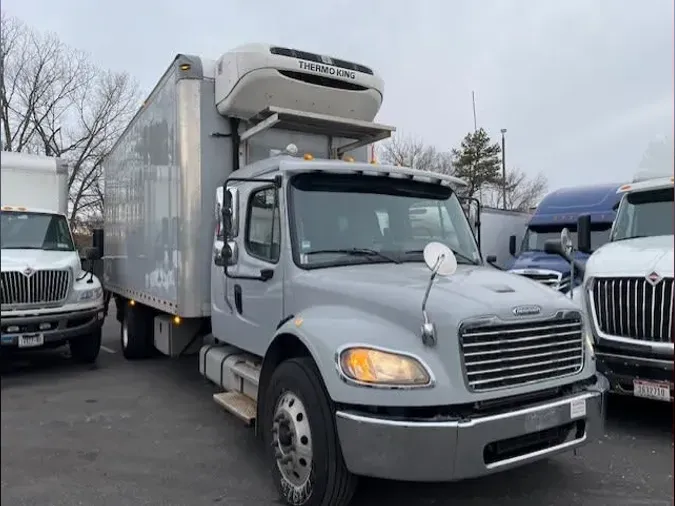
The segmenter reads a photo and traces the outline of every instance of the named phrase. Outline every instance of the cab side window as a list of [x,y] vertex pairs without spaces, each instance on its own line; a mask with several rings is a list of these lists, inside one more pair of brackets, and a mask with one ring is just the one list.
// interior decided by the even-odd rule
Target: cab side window
[[271,186],[254,191],[250,194],[247,207],[247,221],[245,241],[246,251],[252,256],[261,260],[272,263],[278,262],[280,249],[280,220],[278,203],[276,198],[277,189]]

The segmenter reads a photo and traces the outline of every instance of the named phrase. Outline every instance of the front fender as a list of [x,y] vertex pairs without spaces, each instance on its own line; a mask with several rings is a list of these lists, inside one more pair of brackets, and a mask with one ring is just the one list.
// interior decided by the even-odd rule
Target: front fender
[[347,383],[339,375],[336,362],[336,353],[341,346],[352,344],[363,344],[411,354],[424,363],[431,371],[438,383],[448,383],[443,369],[438,367],[434,368],[428,359],[436,363],[438,357],[431,349],[424,346],[419,336],[400,326],[371,314],[353,308],[342,306],[318,306],[304,310],[287,321],[278,329],[275,337],[282,334],[293,334],[306,346],[316,363],[323,378],[327,391],[334,402],[350,404],[391,406],[410,405],[426,405],[438,403],[438,391],[433,387],[421,389],[389,389],[359,386]]

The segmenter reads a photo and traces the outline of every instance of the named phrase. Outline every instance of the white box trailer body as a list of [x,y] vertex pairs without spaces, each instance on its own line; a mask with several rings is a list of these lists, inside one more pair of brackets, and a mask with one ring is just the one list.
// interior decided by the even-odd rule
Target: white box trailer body
[[18,206],[39,209],[67,215],[68,211],[68,163],[58,158],[25,153],[9,152],[1,152],[1,173],[0,200],[3,206]]
[[[338,99],[322,100],[319,88],[265,68],[248,73],[244,67],[238,71],[246,76],[229,87],[216,87],[215,73],[236,66],[236,62],[266,46],[251,44],[229,53],[217,61],[186,55],[177,56],[116,144],[105,162],[105,207],[104,286],[112,292],[184,318],[209,316],[210,312],[210,264],[204,252],[212,249],[216,189],[237,168],[279,153],[293,143],[300,153],[312,153],[316,158],[335,157],[337,148],[349,142],[351,138],[335,136],[333,131],[307,133],[292,114],[285,114],[286,108],[305,107],[305,122],[316,121],[320,126],[322,116],[335,112],[346,114],[350,111],[359,118],[345,123],[350,133],[362,118],[374,115],[381,101],[381,79],[367,73],[365,81],[342,90],[330,89]],[[241,136],[251,125],[266,125],[260,118],[243,119],[223,116],[218,112],[230,110],[244,116],[258,106],[262,111],[267,105],[271,120],[280,118],[279,128],[268,129],[247,139],[241,152],[233,153],[231,135]],[[251,82],[256,90],[258,79],[268,87],[276,79],[280,90],[278,94],[250,94]],[[365,144],[348,152],[357,161],[370,161],[371,152]],[[289,86],[304,86],[308,93],[280,93]],[[271,55],[262,65],[277,65]],[[319,69],[307,73],[321,77],[323,72]],[[364,132],[373,125],[363,120]],[[297,103],[297,97],[304,97],[302,103]],[[339,109],[342,102],[349,105]]]

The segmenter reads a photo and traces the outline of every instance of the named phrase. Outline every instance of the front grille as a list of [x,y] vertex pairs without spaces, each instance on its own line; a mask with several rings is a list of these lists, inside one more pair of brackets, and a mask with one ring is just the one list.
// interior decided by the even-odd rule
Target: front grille
[[1,305],[19,306],[61,302],[65,300],[69,291],[70,273],[66,270],[36,270],[27,275],[22,272],[14,271],[2,272],[0,291]]
[[539,282],[556,290],[565,291],[569,289],[570,281],[570,275],[563,276],[557,272],[542,270],[543,271],[533,270],[514,270],[513,272],[533,280]]
[[596,278],[593,287],[593,303],[597,325],[600,331],[608,335],[650,342],[673,343],[673,278],[662,278],[659,283],[653,285],[644,278],[630,277],[632,278]]
[[521,386],[531,383],[560,378],[578,373],[583,368],[584,348],[581,316],[575,313],[571,316],[525,323],[492,324],[460,328],[460,342],[468,385],[474,391],[484,391]]
[[546,285],[557,285],[560,278],[559,275],[553,274],[528,273],[527,273],[523,275],[528,278],[539,282]]
[[270,47],[270,54],[296,58],[321,64],[327,64],[347,70],[352,70],[371,75],[374,74],[373,70],[365,66],[356,63],[330,57],[328,58],[314,53],[298,50],[282,47]]

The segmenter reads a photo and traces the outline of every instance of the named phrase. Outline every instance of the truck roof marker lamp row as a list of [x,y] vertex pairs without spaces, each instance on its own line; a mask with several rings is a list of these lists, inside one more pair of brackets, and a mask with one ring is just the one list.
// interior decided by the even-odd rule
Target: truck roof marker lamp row
[[437,341],[435,325],[430,319],[426,309],[428,299],[433,283],[438,275],[445,277],[450,276],[456,272],[457,268],[457,261],[455,255],[449,247],[439,242],[430,242],[425,247],[423,251],[424,260],[431,273],[422,304],[423,324],[421,328],[421,337],[425,346],[435,346]]
[[[286,146],[282,153],[283,154],[291,156],[298,156],[298,149],[296,145],[291,143]],[[342,161],[350,163],[354,163],[356,161],[354,157],[347,155],[342,156]],[[311,153],[305,153],[302,158],[306,161],[311,161],[315,159],[314,155]],[[374,160],[369,163],[374,164],[378,164]]]

